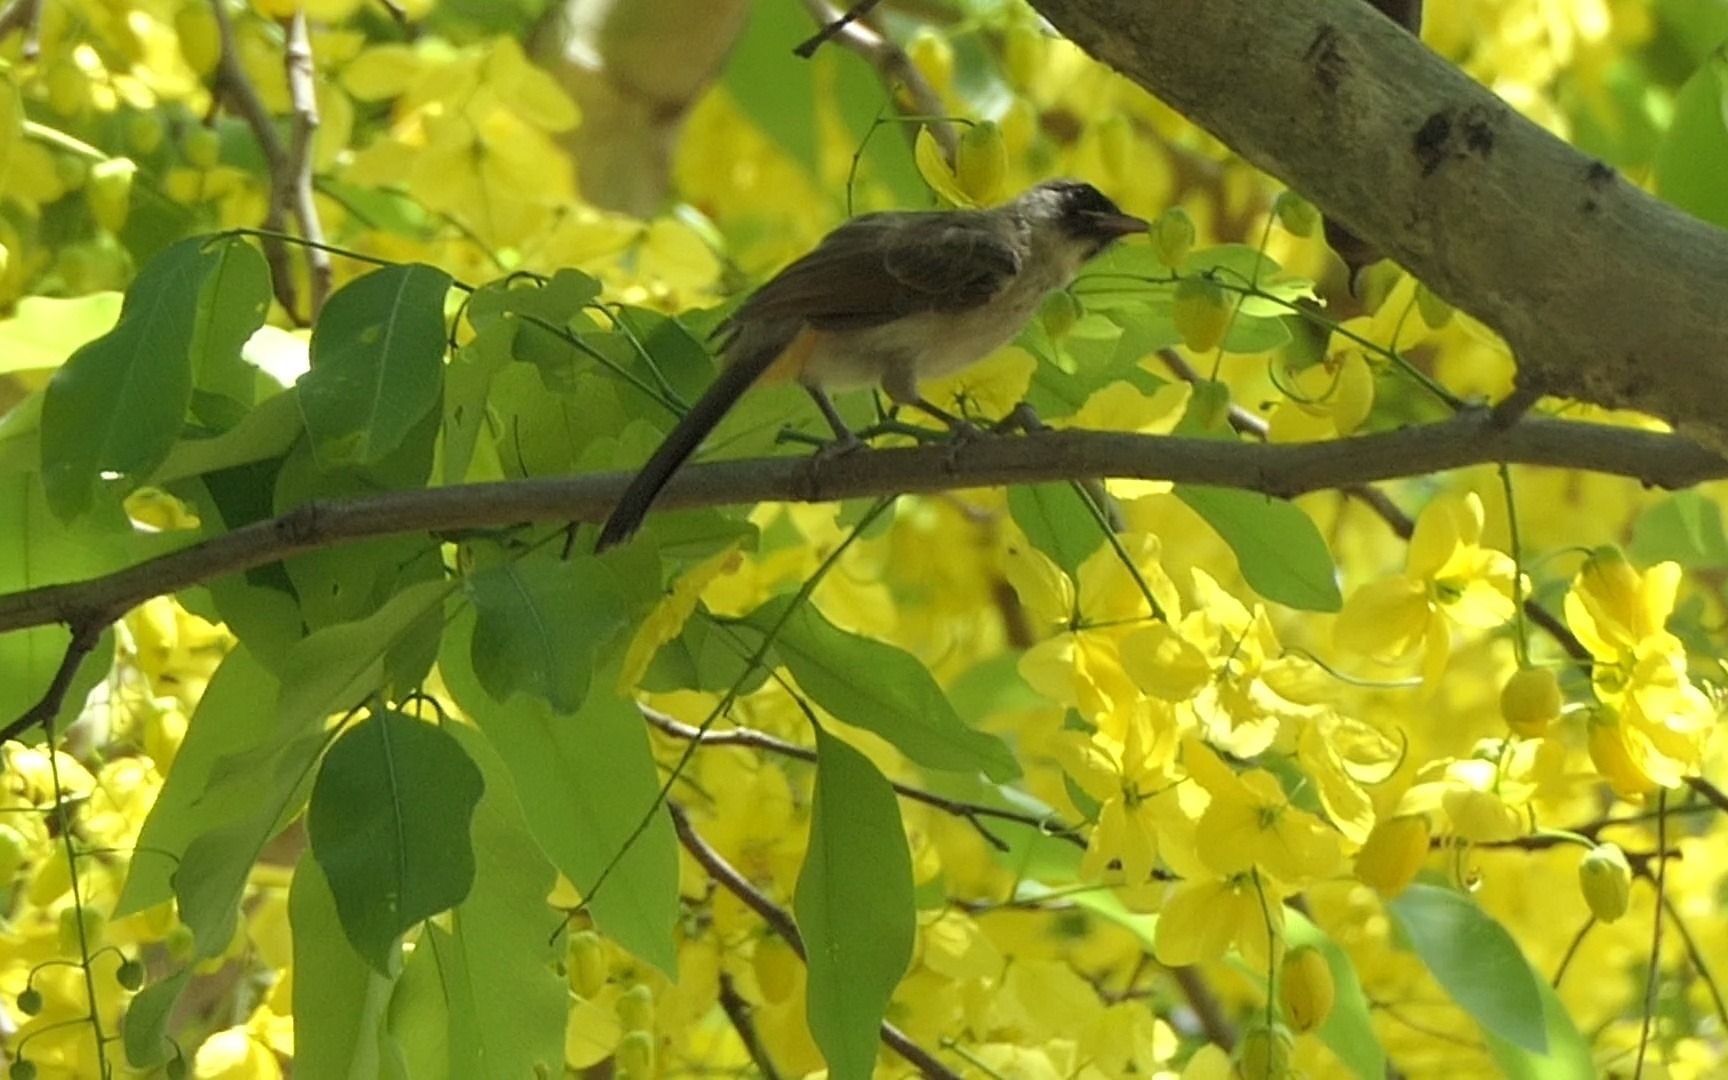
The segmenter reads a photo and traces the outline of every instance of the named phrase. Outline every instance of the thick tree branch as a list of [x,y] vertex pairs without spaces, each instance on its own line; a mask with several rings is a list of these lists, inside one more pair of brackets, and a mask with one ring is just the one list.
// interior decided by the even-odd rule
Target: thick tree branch
[[[1678,436],[1606,425],[1533,418],[1502,428],[1480,410],[1435,424],[1348,439],[1302,444],[1239,444],[1215,440],[1078,431],[991,438],[960,444],[878,450],[843,456],[738,460],[687,467],[669,484],[657,505],[667,510],[774,501],[822,502],[895,493],[927,493],[964,488],[1104,477],[1126,477],[1240,488],[1282,497],[1493,462],[1575,468],[1637,478],[1655,486],[1677,488],[1728,475],[1728,461]],[[77,620],[93,611],[122,611],[146,599],[280,560],[296,553],[383,535],[501,527],[532,521],[595,521],[607,514],[630,474],[610,473],[401,491],[333,502],[312,501],[284,514],[104,576],[0,596],[0,631]]]
[[1255,0],[1033,0],[1035,7],[1076,43],[1178,109],[1255,164],[1295,187],[1325,212],[1411,270],[1443,297],[1500,331],[1519,358],[1521,382],[1547,392],[1660,416],[1720,451],[1728,442],[1728,305],[1722,302],[1721,283],[1728,279],[1728,235],[1651,197],[1526,119],[1361,0],[1319,0],[1270,4]]

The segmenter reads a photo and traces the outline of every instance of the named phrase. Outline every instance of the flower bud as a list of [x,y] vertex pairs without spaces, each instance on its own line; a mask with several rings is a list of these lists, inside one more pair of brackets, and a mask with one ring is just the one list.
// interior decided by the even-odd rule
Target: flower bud
[[652,991],[647,985],[639,983],[629,988],[615,1003],[615,1010],[622,1026],[627,1031],[652,1031],[654,1024],[654,1003]]
[[1235,1071],[1240,1080],[1282,1080],[1293,1075],[1293,1061],[1294,1041],[1289,1031],[1281,1026],[1254,1028],[1244,1033],[1238,1052]]
[[1335,987],[1331,969],[1324,955],[1315,946],[1305,945],[1292,950],[1287,954],[1280,976],[1280,995],[1285,1015],[1294,1031],[1299,1034],[1312,1030],[1325,1022],[1333,1006],[1335,995]]
[[1388,899],[1401,894],[1413,880],[1429,855],[1431,832],[1427,818],[1422,815],[1409,815],[1378,821],[1355,859],[1355,877]]
[[118,232],[124,225],[129,214],[133,179],[137,169],[136,164],[127,158],[113,158],[92,165],[85,190],[85,196],[93,217],[102,228],[110,232]]
[[1165,210],[1153,223],[1150,231],[1153,246],[1160,260],[1171,269],[1180,269],[1196,237],[1196,229],[1188,213],[1181,206],[1174,206]]
[[1622,850],[1614,843],[1603,843],[1595,846],[1585,855],[1579,866],[1580,885],[1585,899],[1593,915],[1603,923],[1613,923],[1628,911],[1631,880],[1631,868]]
[[1503,688],[1500,699],[1501,712],[1507,724],[1515,733],[1527,737],[1540,737],[1560,715],[1563,700],[1557,676],[1550,668],[1524,668],[1514,673]]
[[620,1040],[615,1055],[615,1075],[626,1080],[645,1080],[655,1075],[654,1064],[655,1051],[654,1038],[648,1031],[631,1031]]
[[934,90],[941,94],[948,94],[952,89],[955,62],[953,49],[946,37],[928,29],[921,29],[912,38],[906,48],[908,58]]
[[1040,310],[1040,322],[1045,332],[1052,341],[1058,341],[1066,336],[1084,312],[1083,304],[1068,290],[1058,290],[1050,295],[1044,302]]
[[1172,320],[1185,345],[1194,353],[1207,353],[1218,347],[1223,340],[1230,321],[1230,308],[1219,285],[1199,277],[1182,280],[1175,290]]
[[593,998],[605,985],[610,974],[604,944],[599,934],[592,930],[582,930],[571,935],[568,952],[570,969],[569,982],[572,990],[583,998]]

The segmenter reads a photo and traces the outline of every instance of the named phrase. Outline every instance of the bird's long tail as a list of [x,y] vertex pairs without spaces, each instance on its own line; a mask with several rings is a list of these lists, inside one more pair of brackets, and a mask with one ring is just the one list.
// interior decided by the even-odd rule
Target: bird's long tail
[[717,378],[668,434],[626,488],[602,528],[595,545],[596,554],[628,539],[638,530],[657,496],[676,471],[692,454],[744,393],[771,364],[779,349],[762,350],[765,355],[744,355],[723,366]]

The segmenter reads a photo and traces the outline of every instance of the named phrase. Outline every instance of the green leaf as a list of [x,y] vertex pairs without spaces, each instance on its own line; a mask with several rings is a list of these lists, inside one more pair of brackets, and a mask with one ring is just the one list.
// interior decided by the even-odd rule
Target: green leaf
[[579,712],[558,713],[541,697],[518,694],[501,704],[483,687],[470,662],[475,616],[463,611],[446,629],[439,667],[451,695],[474,720],[510,770],[531,832],[557,869],[587,895],[604,867],[623,851],[603,888],[592,896],[588,908],[602,932],[667,974],[677,970],[673,931],[679,912],[677,843],[664,809],[655,810],[639,837],[633,835],[659,794],[659,777],[640,712],[603,683],[587,696]]
[[299,403],[320,466],[378,463],[398,448],[437,402],[442,380],[446,334],[442,308],[452,280],[446,272],[419,263],[381,269],[358,279],[333,294],[318,317],[311,341],[312,368],[297,384]]
[[[997,782],[1018,778],[1021,769],[1009,748],[996,736],[969,728],[960,719],[927,668],[913,656],[895,646],[837,628],[806,602],[787,618],[774,644],[779,656],[811,699],[839,720],[876,733],[926,768],[967,772],[978,770]],[[793,597],[772,600],[753,613],[749,622],[765,632],[779,622]]]
[[458,961],[445,967],[443,982],[453,1015],[463,1019],[450,1030],[452,1067],[458,1076],[554,1076],[563,1069],[563,1032],[567,1016],[567,984],[558,969],[564,958],[562,939],[549,933],[558,920],[546,901],[557,876],[530,832],[505,764],[478,730],[454,724],[448,729],[478,766],[485,780],[485,793],[474,816],[472,837],[477,869],[472,890],[451,916],[451,947],[442,954]]
[[557,712],[574,712],[584,700],[599,649],[613,638],[625,622],[625,602],[613,580],[612,571],[591,555],[569,559],[521,558],[489,567],[470,576],[469,592],[477,618],[473,639],[472,667],[485,689],[501,703],[518,692],[544,698]]
[[[890,189],[896,204],[904,206],[929,205],[929,192],[919,173],[901,123],[894,122],[896,110],[884,91],[884,81],[873,66],[851,50],[825,48],[817,54],[816,62],[834,67],[835,88],[834,99],[867,171]],[[886,118],[887,123],[874,124],[878,117]]]
[[297,730],[331,715],[355,707],[386,682],[385,662],[395,644],[431,612],[440,611],[445,599],[457,586],[443,581],[426,581],[401,590],[373,615],[358,621],[334,625],[315,632],[293,646],[281,665],[282,690],[277,709],[280,726]]
[[[450,1069],[452,1026],[459,1020],[452,1016],[443,981],[446,977],[441,957],[450,951],[452,937],[435,923],[427,923],[414,951],[406,960],[389,1001],[386,1038],[405,1062],[404,1074],[417,1080],[448,1080],[454,1075]],[[487,797],[491,797],[492,789],[489,777]]]
[[249,411],[237,424],[218,435],[201,438],[184,438],[176,442],[153,476],[154,483],[165,484],[195,476],[280,457],[287,453],[303,430],[298,404],[294,393],[281,392],[265,400]]
[[1513,937],[1470,898],[1447,888],[1417,883],[1386,905],[1397,925],[1443,989],[1488,1033],[1524,1050],[1539,1054],[1548,1052],[1547,1023],[1539,984]]
[[336,899],[317,861],[308,850],[296,865],[289,893],[289,917],[292,934],[294,971],[316,976],[296,978],[293,985],[294,1061],[296,1075],[342,1078],[380,1077],[381,1073],[380,1049],[384,1019],[391,998],[392,980],[380,974],[356,952],[345,935]]
[[118,320],[123,298],[119,292],[105,291],[72,298],[26,296],[19,299],[13,314],[0,322],[0,374],[58,367],[80,347],[110,331]]
[[[33,587],[81,580],[115,568],[121,561],[130,528],[116,507],[66,524],[54,516],[34,473],[0,471],[0,593],[12,593]],[[50,684],[72,639],[65,625],[56,624],[0,633],[0,723],[10,723],[36,704]],[[112,666],[113,633],[105,631],[97,648],[81,662],[55,720],[57,724],[69,723],[82,710],[85,697]]]
[[1534,982],[1541,996],[1547,1041],[1547,1052],[1537,1053],[1522,1048],[1488,1031],[1484,1035],[1489,1052],[1501,1069],[1502,1075],[1510,1080],[1592,1080],[1598,1075],[1590,1044],[1578,1029],[1558,996],[1546,980],[1537,978]]
[[[271,299],[270,274],[262,255],[251,244],[234,236],[210,244],[206,251],[212,262],[197,297],[193,330],[189,347],[194,390],[222,398],[249,408],[256,397],[257,369],[242,358],[242,347],[265,320]],[[208,424],[216,419],[195,405],[195,412]]]
[[1697,491],[1685,491],[1670,495],[1641,512],[1634,523],[1630,549],[1635,561],[1645,565],[1672,560],[1691,570],[1709,570],[1728,565],[1728,539],[1725,535],[1721,512],[1716,502]]
[[1675,97],[1672,121],[1656,152],[1654,165],[1655,191],[1662,198],[1700,219],[1728,229],[1728,185],[1722,182],[1728,174],[1728,82],[1728,43],[1712,52],[1686,82]]
[[1076,576],[1080,566],[1104,541],[1103,529],[1088,508],[1084,497],[1072,483],[1054,483],[1012,486],[1008,492],[1010,514],[1034,547],[1049,557],[1071,577]]
[[215,791],[210,786],[219,763],[233,764],[242,751],[268,742],[275,728],[276,714],[264,704],[276,700],[278,683],[242,643],[228,653],[210,681],[192,717],[172,768],[142,827],[124,886],[112,912],[116,918],[142,910],[173,896],[171,877],[176,864],[194,838],[242,817],[255,807],[257,788],[250,784],[227,784]]
[[145,264],[126,294],[119,321],[112,331],[81,348],[57,371],[48,387],[42,422],[43,480],[53,512],[65,520],[76,516],[90,507],[99,482],[121,495],[143,484],[179,436],[193,390],[190,353],[204,281],[220,257],[205,253],[206,238],[192,238],[172,245]]
[[871,1077],[879,1045],[879,1031],[889,1000],[911,960],[916,929],[911,864],[896,797],[889,783],[861,753],[817,727],[818,767],[812,806],[809,844],[794,896],[795,917],[805,946],[809,973],[806,1004],[809,1026],[835,1080]]
[[311,849],[330,885],[347,939],[378,972],[391,975],[396,967],[398,938],[418,922],[463,902],[473,882],[475,867],[469,827],[483,789],[480,771],[452,736],[435,725],[386,709],[347,730],[326,753],[308,807],[307,828]]
[[121,1034],[127,1062],[135,1068],[146,1069],[164,1064],[173,1056],[174,1046],[169,1037],[168,1027],[173,1011],[193,974],[192,968],[188,965],[167,978],[152,983],[141,990],[128,1004],[121,1025]]
[[1286,908],[1287,937],[1290,946],[1313,945],[1324,956],[1332,975],[1335,990],[1333,1009],[1318,1030],[1319,1036],[1338,1058],[1363,1080],[1381,1080],[1386,1074],[1386,1055],[1373,1029],[1368,999],[1348,953],[1298,910]]
[[1308,515],[1291,502],[1245,491],[1193,485],[1177,485],[1175,494],[1205,519],[1234,552],[1246,582],[1266,599],[1300,610],[1335,612],[1342,606],[1333,560],[1324,540]]

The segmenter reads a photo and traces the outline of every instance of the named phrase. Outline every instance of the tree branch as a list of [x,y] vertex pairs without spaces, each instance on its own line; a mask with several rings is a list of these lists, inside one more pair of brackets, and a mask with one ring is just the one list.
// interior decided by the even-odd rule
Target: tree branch
[[1547,392],[1661,416],[1718,451],[1728,447],[1728,305],[1721,301],[1720,283],[1728,278],[1728,235],[1657,200],[1529,121],[1368,4],[1355,0],[1270,4],[1255,0],[1033,0],[1034,6],[1068,37],[1210,131],[1249,161],[1295,187],[1325,212],[1405,266],[1443,297],[1501,332],[1519,360],[1521,383]]
[[[805,947],[792,915],[774,903],[729,863],[695,831],[682,807],[674,801],[668,801],[666,805],[681,843],[693,858],[718,883],[764,920],[775,933],[782,937],[801,959],[806,957]],[[893,1024],[883,1020],[881,1027],[881,1041],[914,1065],[923,1076],[940,1080],[959,1080],[959,1075],[938,1061]]]
[[[1070,430],[942,445],[875,450],[844,456],[734,460],[686,467],[667,487],[657,506],[669,510],[771,501],[827,502],[850,498],[1110,476],[1232,487],[1284,497],[1399,477],[1420,475],[1489,462],[1577,468],[1640,479],[1655,486],[1679,488],[1728,475],[1728,461],[1678,436],[1598,424],[1531,418],[1502,429],[1479,410],[1439,423],[1355,438],[1303,444],[1233,444],[1216,440]],[[608,513],[631,474],[613,472],[390,492],[339,501],[311,501],[286,513],[97,578],[0,595],[0,631],[67,621],[89,611],[123,611],[143,600],[310,550],[391,534],[505,527],[532,521],[596,521]]]
[[275,216],[282,217],[291,212],[299,224],[302,237],[311,242],[304,247],[310,287],[308,319],[314,321],[331,289],[332,269],[329,253],[323,247],[325,236],[315,202],[313,183],[313,158],[320,117],[316,99],[314,65],[304,10],[298,10],[284,22],[286,33],[284,63],[292,106],[291,137],[279,176],[274,169],[272,176],[273,198],[283,204]]
[[[809,59],[823,43],[831,38],[853,51],[878,71],[885,83],[892,103],[897,83],[911,99],[912,111],[921,116],[943,116],[947,110],[940,96],[913,64],[904,50],[892,40],[861,20],[876,4],[878,0],[864,0],[842,13],[826,0],[804,0],[805,6],[822,27],[818,33],[793,50],[801,57]],[[935,122],[927,124],[950,166],[955,163],[959,142],[954,123]]]
[[52,721],[59,713],[78,669],[84,660],[97,646],[105,629],[112,618],[100,616],[88,616],[73,622],[72,635],[50,684],[38,702],[19,717],[0,728],[0,743],[20,737],[32,727]]

